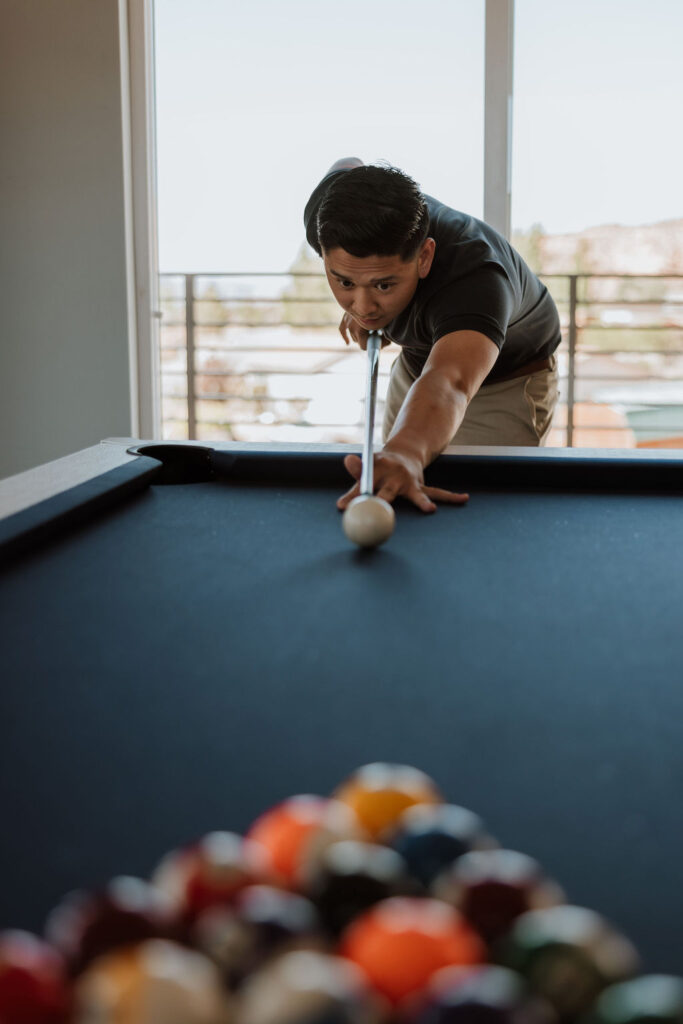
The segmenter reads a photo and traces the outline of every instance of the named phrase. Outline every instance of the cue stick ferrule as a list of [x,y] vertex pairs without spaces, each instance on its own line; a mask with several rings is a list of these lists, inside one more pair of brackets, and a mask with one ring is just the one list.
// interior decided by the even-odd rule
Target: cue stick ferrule
[[379,354],[381,349],[382,335],[381,331],[371,331],[368,337],[367,344],[367,366],[365,412],[365,426],[360,493],[372,495],[374,488],[373,457],[373,444],[374,424],[379,358]]

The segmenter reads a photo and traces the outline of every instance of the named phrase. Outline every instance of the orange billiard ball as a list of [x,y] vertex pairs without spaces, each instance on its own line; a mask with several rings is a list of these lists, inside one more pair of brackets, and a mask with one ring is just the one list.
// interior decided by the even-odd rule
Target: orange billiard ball
[[354,962],[363,970],[375,989],[395,1005],[406,998],[422,992],[435,972],[447,966],[465,966],[483,962],[486,956],[485,944],[457,910],[440,901],[426,898],[406,897],[393,897],[377,904],[354,921],[341,937],[340,952]]
[[432,779],[422,771],[411,766],[378,762],[363,766],[337,789],[334,796],[352,808],[361,824],[372,838],[379,838],[391,828],[408,808],[420,804],[438,804],[444,801]]
[[364,834],[354,814],[345,804],[333,799],[309,795],[298,795],[285,800],[260,816],[248,830],[246,839],[253,872],[264,880],[283,886],[297,887],[304,884],[323,851],[332,843],[343,840],[363,838]]

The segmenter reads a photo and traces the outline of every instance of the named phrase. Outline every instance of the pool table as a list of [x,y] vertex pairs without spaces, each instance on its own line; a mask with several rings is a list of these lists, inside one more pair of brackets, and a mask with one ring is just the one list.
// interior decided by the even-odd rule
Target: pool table
[[681,973],[683,954],[683,452],[489,449],[450,449],[427,470],[433,484],[471,493],[465,507],[443,506],[429,517],[398,501],[395,534],[380,550],[358,551],[344,538],[334,499],[348,487],[341,446],[321,448],[144,442],[117,439],[0,483],[1,792],[0,925],[40,930],[48,910],[71,888],[96,885],[117,874],[147,876],[166,851],[216,828],[243,831],[261,811],[291,793],[327,793],[357,766],[376,759],[413,764],[429,773],[451,801],[476,810],[502,845],[532,854],[563,885],[571,901],[600,911],[633,940],[647,970]]

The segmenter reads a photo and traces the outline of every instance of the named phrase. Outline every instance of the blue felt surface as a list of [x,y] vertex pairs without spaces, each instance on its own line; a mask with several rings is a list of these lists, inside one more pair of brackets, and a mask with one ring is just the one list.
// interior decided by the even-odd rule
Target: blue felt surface
[[503,844],[533,854],[567,888],[570,899],[606,913],[636,941],[650,969],[679,971],[683,949],[679,930],[683,873],[683,741],[681,514],[681,498],[637,495],[474,493],[467,508],[441,508],[432,518],[400,506],[395,535],[383,550],[357,553],[343,537],[333,489],[212,483],[150,488],[94,523],[15,565],[2,577],[0,633],[3,654],[1,787],[6,828],[1,853],[0,925],[38,927],[48,909],[69,887],[99,882],[116,873],[147,874],[166,849],[214,828],[244,829],[266,807],[292,792],[327,792],[358,764],[385,759],[415,764],[433,775],[449,799],[476,810]]

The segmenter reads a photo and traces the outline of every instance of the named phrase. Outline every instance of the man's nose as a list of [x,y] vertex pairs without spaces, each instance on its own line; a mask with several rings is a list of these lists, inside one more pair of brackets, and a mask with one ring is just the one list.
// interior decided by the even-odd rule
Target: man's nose
[[369,293],[359,291],[354,298],[353,308],[356,313],[361,316],[366,315],[370,315],[378,309],[375,298]]

